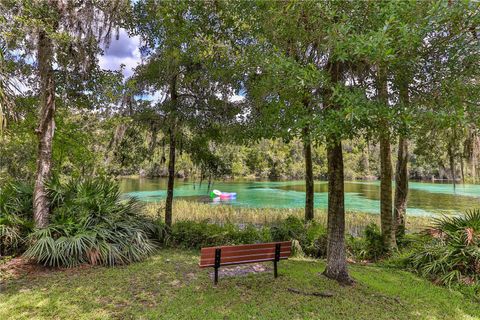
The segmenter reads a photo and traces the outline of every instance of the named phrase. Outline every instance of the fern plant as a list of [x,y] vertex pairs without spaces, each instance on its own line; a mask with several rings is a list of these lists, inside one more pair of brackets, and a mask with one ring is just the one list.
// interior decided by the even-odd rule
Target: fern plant
[[25,243],[24,239],[33,228],[33,223],[31,218],[32,206],[32,200],[33,188],[30,184],[22,182],[7,182],[0,190],[0,256],[11,255],[17,254],[23,250]]
[[70,267],[85,263],[111,266],[125,264],[142,260],[152,254],[156,248],[156,226],[153,221],[141,216],[138,202],[134,199],[122,199],[117,183],[107,178],[82,178],[62,183],[57,180],[52,180],[48,186],[52,209],[51,224],[46,228],[36,230],[28,237],[29,247],[23,255],[45,265],[57,267],[61,266]]
[[444,217],[435,221],[434,226],[426,231],[424,242],[417,246],[413,253],[408,259],[410,267],[425,277],[449,286],[460,283],[480,285],[480,209],[467,211],[464,215],[452,217]]

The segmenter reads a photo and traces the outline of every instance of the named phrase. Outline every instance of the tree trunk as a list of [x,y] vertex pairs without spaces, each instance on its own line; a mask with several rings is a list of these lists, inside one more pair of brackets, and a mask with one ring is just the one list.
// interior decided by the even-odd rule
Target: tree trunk
[[476,178],[477,157],[478,151],[480,144],[480,137],[477,137],[474,130],[471,130],[469,134],[471,141],[471,147],[469,160],[470,168],[470,173],[473,185],[474,184],[475,184],[477,179]]
[[157,125],[154,123],[153,122],[150,126],[150,130],[151,138],[149,144],[149,160],[151,161],[154,155],[155,150],[157,146],[157,141],[159,129]]
[[[345,246],[345,220],[344,197],[344,178],[343,155],[341,140],[336,136],[332,136],[327,143],[328,177],[328,210],[327,233],[327,265],[323,275],[344,284],[352,284],[353,280],[349,277],[347,269]],[[328,63],[328,68],[332,84],[340,83],[342,73],[341,69],[342,65],[338,62]],[[340,108],[331,98],[332,92],[330,89],[325,95],[326,107],[334,109]]]
[[347,269],[345,247],[345,221],[344,198],[344,179],[343,156],[341,141],[336,141],[327,147],[328,169],[328,226],[327,230],[328,234],[327,241],[327,266],[324,274],[329,278],[334,279],[341,283],[351,284],[353,280],[349,277]]
[[392,199],[392,175],[391,152],[391,148],[388,134],[384,134],[380,137],[381,177],[381,193],[380,197],[381,221],[381,230],[385,249],[389,252],[396,246],[395,231],[393,220],[393,214],[392,210],[393,206]]
[[[170,119],[169,140],[169,155],[168,174],[167,193],[165,209],[165,223],[168,228],[170,228],[172,224],[173,193],[174,191],[175,167],[176,143],[176,122],[174,118]],[[175,75],[171,80],[170,89],[170,95],[172,110],[172,114],[173,114],[177,105],[178,96],[176,88],[176,84],[177,80]]]
[[471,165],[471,169],[472,183],[475,184],[476,182],[476,163],[475,159],[473,160],[472,161]]
[[464,162],[463,157],[460,157],[459,159],[460,163],[461,173],[462,180],[462,184],[465,184],[465,177],[464,166]]
[[[392,181],[392,168],[391,157],[390,134],[388,119],[381,125],[380,140],[380,163],[381,179],[380,202],[381,224],[381,229],[384,247],[388,253],[390,251],[396,246],[395,231],[393,220]],[[388,98],[387,75],[385,67],[379,67],[378,72],[378,94],[379,102],[386,108],[388,108]]]
[[394,213],[394,217],[396,228],[396,237],[403,237],[405,233],[405,221],[407,204],[408,192],[408,142],[406,138],[402,135],[399,139],[398,146],[398,156],[396,168],[395,187]]
[[[405,132],[400,134],[398,145],[397,162],[396,166],[395,181],[394,215],[394,220],[396,237],[404,237],[406,227],[405,223],[408,194],[408,141],[405,136],[407,129],[405,124],[403,124]],[[409,106],[409,97],[408,82],[399,77],[400,83],[400,100],[401,106],[406,110]]]
[[169,155],[168,174],[167,193],[165,211],[165,224],[170,228],[172,224],[172,218],[173,196],[174,189],[175,167],[175,162],[176,142],[174,129],[170,129],[169,134]]
[[471,169],[472,183],[476,184],[476,169],[477,163],[476,144],[476,140],[474,140],[474,144],[472,152],[471,167]]
[[449,157],[449,162],[451,174],[451,178],[453,182],[453,187],[455,193],[456,187],[456,180],[455,163],[455,159],[453,150],[452,143],[449,143],[447,152]]
[[363,147],[362,152],[362,160],[361,158],[362,163],[363,173],[363,177],[364,179],[367,178],[369,179],[371,175],[370,173],[370,169],[369,156],[370,158],[369,151],[369,143],[367,140],[366,146]]
[[38,146],[37,165],[33,195],[33,216],[36,228],[42,228],[48,226],[48,218],[50,210],[48,198],[45,184],[51,175],[52,163],[52,148],[55,126],[54,116],[55,114],[55,90],[54,73],[52,67],[53,47],[52,41],[44,30],[40,30],[38,37],[38,46],[37,50],[40,82],[41,102],[38,125],[35,131],[38,138]]
[[314,219],[314,183],[313,174],[312,155],[311,144],[308,127],[304,128],[304,146],[305,168],[305,179],[306,187],[305,210],[305,220],[310,221]]

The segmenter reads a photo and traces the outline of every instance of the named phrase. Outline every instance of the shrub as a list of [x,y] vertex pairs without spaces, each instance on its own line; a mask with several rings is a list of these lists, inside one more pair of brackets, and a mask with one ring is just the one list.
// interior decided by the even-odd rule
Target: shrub
[[352,258],[358,260],[363,260],[376,261],[384,257],[386,253],[385,249],[383,245],[383,241],[381,233],[378,226],[374,223],[369,223],[363,232],[364,233],[363,237],[356,237],[349,235],[346,239],[346,244],[347,254]]
[[326,230],[324,226],[316,222],[312,221],[305,225],[305,235],[300,237],[299,238],[299,242],[302,248],[304,253],[309,256],[317,258],[326,258],[327,242],[327,235]]
[[375,261],[379,259],[385,255],[386,251],[383,243],[383,239],[380,231],[378,227],[374,222],[366,226],[364,233],[365,237],[365,257],[366,259]]
[[169,237],[165,244],[187,248],[193,248],[198,249],[202,247],[222,245],[232,245],[253,243],[266,242],[271,241],[270,235],[266,228],[257,228],[252,225],[248,225],[242,228],[233,224],[218,225],[209,223],[206,221],[200,222],[186,221],[182,221],[174,224],[171,229]]
[[433,227],[427,230],[424,234],[424,240],[415,247],[413,252],[408,259],[408,266],[423,276],[440,283],[450,286],[456,283],[471,284],[479,284],[480,276],[480,210],[473,210],[465,213],[465,215],[456,217],[445,217],[436,221]]
[[327,237],[326,232],[325,234],[321,234],[311,242],[306,245],[304,244],[302,247],[304,253],[309,256],[316,258],[325,258],[327,255]]
[[346,248],[348,257],[349,257],[355,260],[367,260],[369,255],[367,248],[367,243],[365,239],[365,238],[354,237],[354,236],[349,235],[346,239]]
[[257,227],[251,224],[243,225],[237,225],[229,223],[222,225],[213,224],[206,221],[199,222],[189,221],[181,221],[174,224],[167,237],[164,242],[167,245],[198,249],[202,247],[222,245],[233,245],[265,242],[280,241],[297,240],[304,252],[308,255],[315,257],[324,257],[326,254],[326,232],[323,226],[315,222],[305,224],[298,218],[292,216],[271,227]]
[[21,233],[17,227],[8,225],[7,222],[0,218],[0,258],[3,256],[12,255],[17,253],[19,249],[23,244],[23,239]]
[[251,243],[270,242],[272,241],[270,232],[266,228],[262,227],[263,228],[258,228],[251,224],[248,224],[242,228],[238,228],[233,232],[231,233],[232,237],[232,244],[247,244]]
[[[305,224],[302,220],[295,216],[288,216],[287,218],[269,227],[265,227],[260,230],[261,235],[259,235],[259,230],[251,225],[247,225],[246,229],[240,233],[241,237],[245,237],[245,232],[250,229],[250,239],[246,238],[240,241],[242,243],[247,243],[277,241],[283,241],[296,240],[305,254],[318,258],[326,256],[326,230],[322,225],[314,221]],[[252,231],[256,229],[256,233]]]
[[138,214],[140,212],[138,202],[134,199],[122,200],[117,183],[107,178],[82,178],[63,183],[54,180],[48,187],[52,208],[50,224],[47,228],[37,229],[28,236],[29,247],[23,255],[47,266],[63,266],[70,267],[85,263],[110,266],[129,263],[141,260],[148,256],[155,250],[156,244],[153,239],[158,236],[158,229],[152,221]]
[[211,246],[219,244],[219,237],[221,237],[222,233],[221,227],[214,224],[210,224],[205,221],[200,223],[188,221],[183,221],[173,224],[167,243],[175,246],[179,246],[185,248],[194,248],[198,249],[204,246]]
[[33,188],[30,184],[23,182],[9,182],[4,185],[0,192],[0,257],[3,255],[14,255],[20,253],[24,248],[25,243],[24,240],[27,235],[33,228],[32,215],[32,202]]
[[302,220],[295,216],[288,216],[286,219],[275,225],[270,228],[271,236],[273,241],[286,241],[294,239],[299,240],[301,244],[303,239],[304,240],[306,232],[305,225]]

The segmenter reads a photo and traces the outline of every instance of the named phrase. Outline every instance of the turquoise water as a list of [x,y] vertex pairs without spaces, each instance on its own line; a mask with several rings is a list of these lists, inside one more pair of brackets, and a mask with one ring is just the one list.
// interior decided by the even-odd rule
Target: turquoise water
[[[303,181],[215,181],[209,190],[216,189],[226,192],[237,192],[237,199],[221,200],[217,199],[213,200],[208,197],[208,183],[204,182],[200,185],[191,181],[177,180],[175,186],[174,197],[209,203],[213,205],[221,203],[242,207],[267,208],[304,208],[305,196],[305,187]],[[454,191],[453,184],[410,182],[410,188],[407,214],[418,216],[429,216],[441,214],[453,214],[463,212],[468,209],[480,208],[480,185],[457,185]],[[378,214],[380,190],[378,181],[372,182],[345,182],[345,205],[347,210],[352,210]],[[151,202],[162,201],[166,195],[166,178],[147,179],[125,178],[120,181],[121,191],[130,196],[136,197],[142,201]],[[315,208],[327,208],[328,191],[327,182],[315,182]]]

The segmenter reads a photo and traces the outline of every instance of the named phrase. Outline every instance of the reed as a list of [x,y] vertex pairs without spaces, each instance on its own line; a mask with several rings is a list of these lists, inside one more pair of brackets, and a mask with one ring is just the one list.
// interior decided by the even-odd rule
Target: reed
[[[304,217],[304,208],[288,209],[264,208],[244,208],[227,205],[215,205],[183,200],[175,200],[173,208],[173,217],[174,221],[208,221],[212,223],[223,224],[230,223],[244,225],[244,224],[267,225],[275,224],[289,216]],[[379,215],[351,211],[346,211],[346,228],[347,232],[355,236],[362,233],[366,226],[373,222],[379,225],[380,221]],[[415,232],[421,230],[430,225],[432,219],[420,217],[407,217],[407,228],[408,232]],[[163,217],[164,213],[164,202],[157,202],[155,203],[149,203],[144,206],[145,213],[151,216]],[[327,226],[327,212],[323,209],[315,209],[315,220],[323,225]]]

